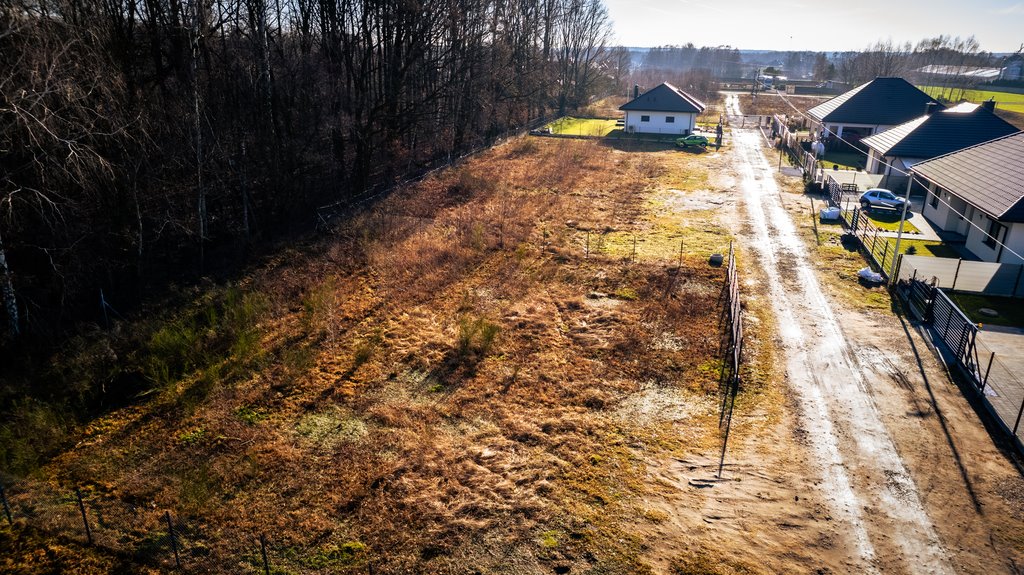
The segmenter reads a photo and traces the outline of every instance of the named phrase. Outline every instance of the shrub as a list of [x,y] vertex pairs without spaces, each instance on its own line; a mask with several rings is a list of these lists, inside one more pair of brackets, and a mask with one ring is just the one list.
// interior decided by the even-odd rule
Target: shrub
[[472,319],[465,316],[459,319],[459,331],[457,345],[457,352],[463,359],[473,355],[476,359],[484,357],[490,350],[500,330],[500,326],[483,318]]

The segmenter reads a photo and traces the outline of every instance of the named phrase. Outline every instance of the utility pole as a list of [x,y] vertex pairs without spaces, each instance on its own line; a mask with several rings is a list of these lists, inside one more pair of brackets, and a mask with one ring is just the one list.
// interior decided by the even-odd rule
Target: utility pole
[[889,279],[891,283],[895,283],[897,278],[894,277],[898,260],[900,246],[901,242],[906,218],[910,203],[910,194],[914,178],[912,172],[909,177],[904,197],[904,201],[901,212],[901,216],[895,246],[893,260],[889,273]]

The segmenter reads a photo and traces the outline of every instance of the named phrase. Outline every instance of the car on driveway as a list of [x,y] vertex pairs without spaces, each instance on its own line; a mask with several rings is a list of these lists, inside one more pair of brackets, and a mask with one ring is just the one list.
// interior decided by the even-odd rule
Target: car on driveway
[[[880,188],[872,188],[860,196],[859,202],[862,209],[868,210],[877,208],[902,211],[906,200],[894,194],[889,190]],[[909,212],[909,205],[907,207]]]
[[676,140],[676,145],[681,148],[686,148],[690,146],[698,146],[705,148],[708,146],[709,142],[708,138],[704,136],[695,134],[690,134]]

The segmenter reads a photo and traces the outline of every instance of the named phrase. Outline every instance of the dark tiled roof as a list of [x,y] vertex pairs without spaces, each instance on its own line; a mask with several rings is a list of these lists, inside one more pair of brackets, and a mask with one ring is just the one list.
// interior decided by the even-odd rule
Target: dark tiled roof
[[935,100],[902,78],[877,78],[808,110],[808,114],[817,120],[823,122],[880,125],[898,125],[925,114],[927,103],[936,103],[940,110],[944,108]]
[[1024,222],[1024,131],[1016,133],[916,164],[911,171],[966,201],[989,215],[1006,222]]
[[692,113],[702,113],[706,108],[705,104],[678,88],[668,83],[663,83],[658,86],[640,95],[636,98],[620,107],[619,110],[632,111],[646,111]]
[[1010,134],[1017,132],[1017,128],[1003,120],[988,110],[974,104],[962,104],[953,108],[915,119],[860,141],[867,146],[878,151],[884,156],[923,158],[932,158]]

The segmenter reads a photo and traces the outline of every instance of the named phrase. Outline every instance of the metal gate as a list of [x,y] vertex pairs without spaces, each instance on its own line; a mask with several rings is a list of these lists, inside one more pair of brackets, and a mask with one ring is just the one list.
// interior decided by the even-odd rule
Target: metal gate
[[919,280],[913,279],[900,289],[904,300],[918,320],[931,324],[935,332],[973,379],[976,386],[980,388],[983,380],[976,343],[978,328],[950,299],[941,289]]

